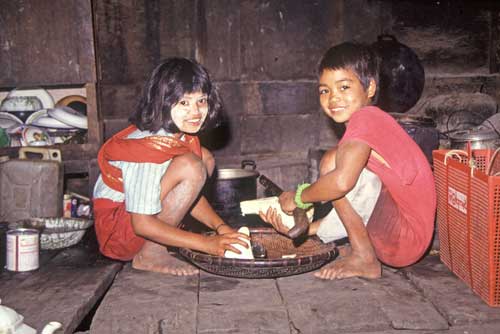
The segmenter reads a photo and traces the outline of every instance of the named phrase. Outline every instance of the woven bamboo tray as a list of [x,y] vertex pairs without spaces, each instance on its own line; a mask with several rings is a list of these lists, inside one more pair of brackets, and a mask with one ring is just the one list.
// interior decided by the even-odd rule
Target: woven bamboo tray
[[[178,249],[181,254],[196,266],[208,272],[219,275],[242,278],[272,278],[295,275],[311,271],[319,268],[329,262],[335,259],[338,255],[338,250],[334,242],[324,244],[318,237],[310,237],[304,242],[298,246],[295,246],[292,240],[278,233],[274,229],[268,228],[250,228],[250,234],[252,243],[258,242],[266,249],[267,257],[263,259],[233,259],[210,255],[185,248]],[[289,255],[296,254],[296,258],[282,258],[283,255]]]

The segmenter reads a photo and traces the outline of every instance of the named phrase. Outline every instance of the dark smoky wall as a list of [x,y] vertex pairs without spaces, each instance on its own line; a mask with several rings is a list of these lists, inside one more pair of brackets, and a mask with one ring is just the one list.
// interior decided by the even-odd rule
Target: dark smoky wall
[[[104,121],[106,138],[123,127],[139,96],[142,86],[153,68],[164,58],[171,56],[183,56],[197,59],[208,68],[224,99],[227,121],[224,126],[203,137],[203,143],[213,150],[220,164],[237,165],[244,157],[256,160],[258,169],[265,172],[286,187],[307,178],[308,168],[307,151],[320,147],[330,147],[337,142],[342,129],[324,117],[319,108],[316,85],[316,66],[320,57],[331,45],[348,40],[375,42],[381,33],[391,34],[418,53],[426,71],[426,84],[421,101],[456,91],[472,93],[480,90],[497,98],[498,36],[498,10],[497,5],[479,1],[456,1],[294,0],[153,0],[143,1],[121,0],[94,0],[101,115]],[[423,108],[420,100],[416,107]]]

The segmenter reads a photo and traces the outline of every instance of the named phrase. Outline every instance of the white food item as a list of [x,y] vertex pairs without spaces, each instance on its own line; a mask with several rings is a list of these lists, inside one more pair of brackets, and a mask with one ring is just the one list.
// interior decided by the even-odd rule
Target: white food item
[[[281,215],[281,219],[283,224],[287,227],[291,229],[295,226],[295,222],[293,216],[289,215],[282,211],[279,201],[277,196],[245,201],[240,202],[240,208],[243,215],[250,214],[258,214],[260,210],[265,214],[270,206],[278,211],[276,212]],[[307,210],[307,215],[310,222],[313,217],[313,209]]]
[[296,256],[296,254],[285,254],[287,255],[282,255],[282,258],[295,258]]
[[[238,254],[230,250],[226,250],[224,256],[224,257],[228,258],[245,259],[254,259],[254,258],[251,245],[250,240],[244,239],[245,238],[240,238],[240,240],[242,240],[246,242],[248,246],[248,249],[243,246],[239,244],[232,244],[236,249],[240,250],[241,254]],[[250,232],[248,228],[249,227],[242,227],[237,231],[240,233],[246,234],[246,235],[250,236]]]

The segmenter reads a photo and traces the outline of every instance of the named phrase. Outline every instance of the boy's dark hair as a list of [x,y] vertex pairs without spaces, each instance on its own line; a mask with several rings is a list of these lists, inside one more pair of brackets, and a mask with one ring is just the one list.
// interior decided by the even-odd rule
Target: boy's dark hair
[[171,118],[171,109],[184,95],[198,91],[207,94],[208,106],[208,114],[206,119],[200,130],[210,129],[218,126],[221,121],[222,115],[222,100],[219,95],[215,86],[211,83],[208,71],[196,61],[185,58],[168,58],[158,65],[153,71],[149,79],[144,86],[143,92],[136,109],[130,116],[129,121],[142,131],[147,130],[152,132],[156,132],[162,128],[171,133],[178,133],[180,131]]
[[318,75],[321,75],[324,70],[350,69],[354,72],[360,81],[364,89],[367,90],[371,79],[375,81],[377,88],[374,96],[372,99],[372,103],[376,103],[378,98],[379,84],[379,67],[380,61],[375,51],[368,45],[360,43],[350,42],[345,42],[329,48],[321,59],[318,68]]

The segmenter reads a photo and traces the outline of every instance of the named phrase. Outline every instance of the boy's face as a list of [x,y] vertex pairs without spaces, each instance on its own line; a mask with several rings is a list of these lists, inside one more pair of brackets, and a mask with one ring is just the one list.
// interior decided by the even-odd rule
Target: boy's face
[[355,73],[349,69],[342,69],[330,70],[328,69],[323,71],[319,79],[319,94],[321,107],[328,117],[332,118],[336,123],[344,123],[348,121],[354,113],[361,108],[370,104],[371,98],[375,95],[376,86],[375,81],[371,80],[368,88],[366,91]]
[[184,133],[197,133],[203,124],[208,114],[208,106],[207,95],[199,91],[189,94],[185,94],[171,109],[171,117],[175,125]]

